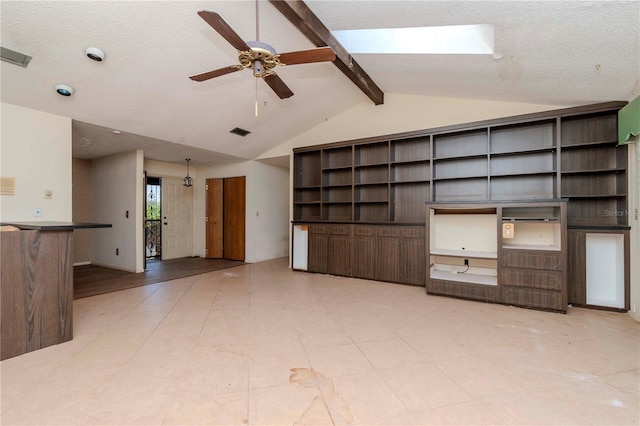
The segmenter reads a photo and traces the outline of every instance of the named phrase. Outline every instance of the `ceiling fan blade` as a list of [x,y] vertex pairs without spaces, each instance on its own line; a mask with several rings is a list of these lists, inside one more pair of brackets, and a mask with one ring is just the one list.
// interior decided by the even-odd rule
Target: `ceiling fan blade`
[[282,80],[277,74],[271,74],[263,78],[265,81],[271,88],[281,99],[285,99],[293,96],[293,93]]
[[192,80],[200,82],[234,72],[242,69],[242,67],[238,65],[234,65],[215,70],[200,74],[188,77]]
[[216,31],[235,48],[240,51],[247,51],[251,50],[245,41],[226,23],[220,15],[214,12],[206,11],[201,11],[197,14],[203,19]]
[[336,56],[332,49],[329,47],[322,47],[322,48],[300,51],[283,53],[279,55],[280,63],[287,65],[310,63],[329,61],[334,61]]

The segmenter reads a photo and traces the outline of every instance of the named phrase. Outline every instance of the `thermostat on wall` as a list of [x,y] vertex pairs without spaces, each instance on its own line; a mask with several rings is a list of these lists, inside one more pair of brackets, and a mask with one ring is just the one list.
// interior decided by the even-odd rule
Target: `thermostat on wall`
[[3,176],[1,177],[0,178],[0,195],[15,195],[15,178],[13,177],[7,177]]

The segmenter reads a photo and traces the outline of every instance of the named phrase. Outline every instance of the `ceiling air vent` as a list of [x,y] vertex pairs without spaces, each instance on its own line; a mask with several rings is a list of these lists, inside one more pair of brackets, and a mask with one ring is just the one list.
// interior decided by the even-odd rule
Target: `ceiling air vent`
[[230,132],[230,133],[238,135],[244,137],[250,133],[252,133],[249,131],[238,127],[234,127]]
[[24,67],[27,67],[32,57],[26,55],[12,50],[4,47],[0,47],[0,59],[7,62]]

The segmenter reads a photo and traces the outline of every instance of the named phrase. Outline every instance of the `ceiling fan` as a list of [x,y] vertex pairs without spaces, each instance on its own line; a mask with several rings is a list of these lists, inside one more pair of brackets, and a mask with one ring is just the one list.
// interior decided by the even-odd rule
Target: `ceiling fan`
[[[250,41],[246,42],[227,24],[218,13],[207,11],[201,11],[197,14],[234,47],[238,50],[239,65],[233,65],[189,77],[192,80],[200,82],[241,70],[251,68],[256,78],[262,78],[281,99],[292,97],[293,93],[280,77],[275,73],[274,68],[280,65],[291,65],[320,62],[335,60],[335,54],[329,46],[315,49],[278,54],[272,46],[259,41]],[[258,32],[257,4],[256,7],[256,39],[259,39]]]

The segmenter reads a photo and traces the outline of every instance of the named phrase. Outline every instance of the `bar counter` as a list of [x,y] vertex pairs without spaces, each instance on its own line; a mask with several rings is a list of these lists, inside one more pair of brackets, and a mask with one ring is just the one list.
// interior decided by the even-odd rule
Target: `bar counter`
[[73,229],[110,228],[110,224],[60,222],[12,222],[1,223],[2,229],[0,233],[0,262],[1,338],[0,361],[49,346],[69,341],[73,338]]

